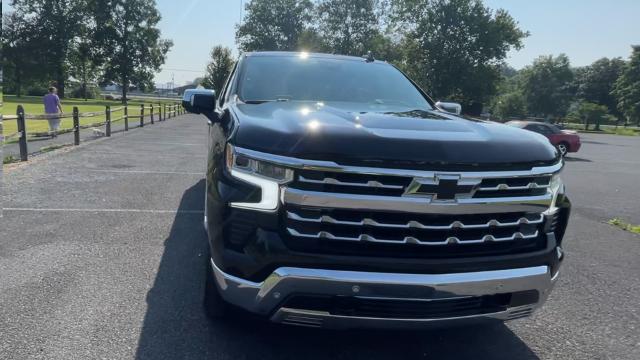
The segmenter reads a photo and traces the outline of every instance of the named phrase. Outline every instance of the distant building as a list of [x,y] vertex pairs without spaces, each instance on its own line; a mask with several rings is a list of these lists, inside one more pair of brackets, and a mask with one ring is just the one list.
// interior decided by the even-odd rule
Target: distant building
[[180,95],[180,96],[184,94],[185,90],[192,89],[194,89],[198,86],[193,84],[189,84],[179,87],[177,87],[172,90],[178,94],[176,95]]

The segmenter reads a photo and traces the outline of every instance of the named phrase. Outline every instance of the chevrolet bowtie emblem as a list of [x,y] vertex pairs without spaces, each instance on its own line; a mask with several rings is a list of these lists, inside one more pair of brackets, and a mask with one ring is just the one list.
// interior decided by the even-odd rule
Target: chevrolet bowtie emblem
[[453,175],[437,174],[432,178],[414,178],[405,191],[405,196],[431,196],[431,201],[446,202],[454,202],[461,198],[471,198],[477,189],[481,181],[480,179],[469,179],[461,180],[459,175]]

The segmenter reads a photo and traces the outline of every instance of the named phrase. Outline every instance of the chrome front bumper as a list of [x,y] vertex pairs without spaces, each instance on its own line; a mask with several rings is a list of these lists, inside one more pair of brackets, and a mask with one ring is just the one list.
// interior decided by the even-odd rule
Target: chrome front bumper
[[[211,261],[213,272],[221,296],[228,302],[251,312],[269,317],[273,322],[307,326],[334,328],[373,327],[391,327],[408,328],[446,321],[481,319],[509,320],[529,315],[545,301],[557,278],[558,273],[551,275],[549,267],[545,266],[480,272],[444,274],[409,274],[365,272],[282,267],[273,272],[267,279],[260,283],[252,282],[224,273]],[[323,311],[282,307],[282,301],[292,294],[305,294],[383,299],[395,299],[429,301],[431,299],[440,299],[508,293],[537,290],[539,298],[537,303],[522,306],[508,307],[505,311],[458,317],[417,319],[397,318],[360,317],[336,315]]]

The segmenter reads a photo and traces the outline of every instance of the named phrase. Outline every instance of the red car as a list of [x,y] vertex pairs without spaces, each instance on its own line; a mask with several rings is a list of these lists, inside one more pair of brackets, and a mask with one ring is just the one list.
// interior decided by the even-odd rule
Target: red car
[[505,124],[512,126],[532,131],[543,135],[548,138],[552,145],[553,144],[564,157],[568,152],[576,152],[580,149],[581,145],[580,137],[578,136],[576,132],[568,130],[562,130],[556,126],[548,123],[527,121],[510,121]]

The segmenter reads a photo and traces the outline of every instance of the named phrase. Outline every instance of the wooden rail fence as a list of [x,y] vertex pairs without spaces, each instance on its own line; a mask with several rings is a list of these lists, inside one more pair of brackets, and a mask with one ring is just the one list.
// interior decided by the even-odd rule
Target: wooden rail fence
[[[28,161],[28,132],[26,120],[47,120],[53,118],[57,118],[61,119],[68,118],[73,118],[73,126],[70,131],[74,133],[73,140],[73,145],[80,145],[80,130],[90,128],[105,126],[105,136],[110,137],[112,133],[112,124],[120,121],[124,121],[124,131],[129,131],[129,119],[139,120],[139,127],[145,127],[145,112],[148,111],[150,124],[154,124],[157,116],[157,121],[164,121],[185,113],[184,109],[178,104],[163,104],[152,104],[148,105],[142,104],[139,107],[140,115],[129,115],[129,108],[134,106],[121,106],[113,108],[107,104],[104,111],[96,112],[87,112],[81,113],[76,105],[71,114],[58,114],[54,115],[44,114],[25,114],[23,105],[18,105],[16,115],[6,115],[1,118],[3,122],[13,120],[17,121],[17,132],[3,137],[2,142],[16,138],[18,139],[20,154],[20,161]],[[105,121],[88,124],[80,125],[80,119],[101,116],[105,116]]]

